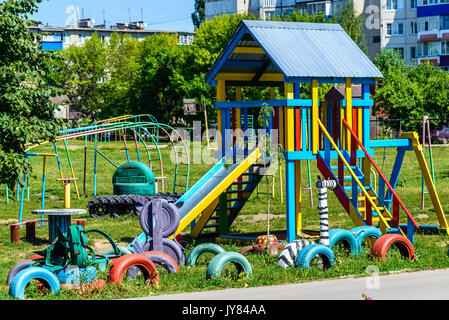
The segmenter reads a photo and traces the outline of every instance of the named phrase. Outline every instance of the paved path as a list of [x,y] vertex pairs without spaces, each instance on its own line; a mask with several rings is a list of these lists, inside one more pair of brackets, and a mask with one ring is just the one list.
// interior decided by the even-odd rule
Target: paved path
[[374,300],[449,300],[449,268],[430,271],[408,272],[395,273],[387,275],[358,278],[349,278],[284,285],[235,289],[230,289],[202,292],[166,295],[139,298],[139,300],[243,300],[356,300],[363,300],[362,293],[365,293]]

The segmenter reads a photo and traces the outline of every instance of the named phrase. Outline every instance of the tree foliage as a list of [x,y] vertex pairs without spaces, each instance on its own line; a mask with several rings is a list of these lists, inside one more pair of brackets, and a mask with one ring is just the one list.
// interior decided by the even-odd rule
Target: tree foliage
[[[376,109],[386,111],[390,119],[420,119],[424,116],[428,116],[435,119],[449,119],[449,74],[443,72],[441,69],[432,67],[429,63],[423,63],[416,65],[409,65],[404,62],[397,51],[384,49],[381,53],[376,56],[374,62],[384,76],[382,83],[377,89],[374,98],[376,101]],[[419,121],[402,121],[402,130],[412,130],[420,132],[423,124]],[[391,121],[390,125],[395,129],[399,129],[399,121]],[[431,124],[438,126],[448,122],[444,120],[439,121],[432,121]]]
[[[86,108],[87,114],[93,118],[105,118],[122,114],[151,113],[161,121],[174,124],[183,116],[183,98],[190,98],[206,102],[209,120],[214,122],[216,115],[213,106],[216,95],[216,88],[206,83],[205,76],[224,48],[242,19],[257,19],[250,14],[236,14],[216,16],[212,19],[204,20],[204,14],[197,8],[204,8],[204,3],[197,1],[195,14],[200,18],[193,43],[187,47],[178,44],[177,37],[163,34],[155,35],[140,42],[132,38],[116,34],[111,38],[109,45],[102,44],[96,37],[86,41],[86,48],[71,48],[64,54],[67,59],[69,86],[76,94],[86,96],[80,100]],[[350,35],[360,40],[358,43],[363,44],[356,29],[362,27],[360,18],[354,15],[353,6],[347,6],[338,12],[335,18],[327,18],[324,14],[310,15],[304,14],[297,10],[290,11],[283,16],[272,16],[274,20],[302,22],[331,23],[341,22],[349,31]],[[243,99],[261,100],[270,98],[270,88],[244,87],[242,94]],[[310,97],[310,86],[304,85],[301,91],[303,97]],[[329,86],[322,85],[321,96],[327,92]],[[227,96],[235,95],[233,88],[228,88]],[[283,96],[283,90],[275,89],[278,97]],[[104,56],[99,58],[100,53]]]
[[31,33],[27,28],[28,15],[37,11],[37,7],[40,0],[8,0],[0,3],[0,137],[0,183],[6,183],[12,187],[20,173],[29,173],[31,169],[29,161],[25,156],[24,150],[28,144],[35,144],[42,140],[53,140],[59,127],[59,122],[55,120],[53,114],[56,106],[50,103],[50,98],[58,94],[58,90],[48,86],[49,74],[51,70],[49,62],[55,57],[53,53],[42,50],[36,34]]
[[91,119],[101,112],[101,108],[108,93],[104,89],[103,85],[106,75],[106,71],[107,51],[105,43],[101,41],[101,39],[96,33],[82,46],[71,46],[62,52],[65,58],[65,68],[63,68],[64,82],[63,84],[73,98],[72,103],[79,104],[82,108],[83,114]]

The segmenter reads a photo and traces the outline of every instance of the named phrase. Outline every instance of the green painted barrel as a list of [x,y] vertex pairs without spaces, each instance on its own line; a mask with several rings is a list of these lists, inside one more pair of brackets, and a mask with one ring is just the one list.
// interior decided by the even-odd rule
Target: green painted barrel
[[118,167],[114,174],[112,179],[113,185],[113,189],[114,195],[132,194],[135,195],[146,195],[150,196],[155,194],[155,180],[154,175],[151,169],[146,165],[142,163],[138,162],[127,162]]

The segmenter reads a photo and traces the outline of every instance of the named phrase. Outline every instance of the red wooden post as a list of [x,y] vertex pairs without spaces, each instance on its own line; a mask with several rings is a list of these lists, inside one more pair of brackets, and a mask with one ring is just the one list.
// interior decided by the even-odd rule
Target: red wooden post
[[19,243],[20,242],[20,238],[19,225],[15,224],[14,225],[10,225],[11,239],[11,241],[15,243]]
[[399,203],[397,197],[393,197],[393,208],[392,227],[395,228],[399,227]]
[[27,241],[31,241],[35,239],[35,221],[30,221],[26,223],[26,239]]

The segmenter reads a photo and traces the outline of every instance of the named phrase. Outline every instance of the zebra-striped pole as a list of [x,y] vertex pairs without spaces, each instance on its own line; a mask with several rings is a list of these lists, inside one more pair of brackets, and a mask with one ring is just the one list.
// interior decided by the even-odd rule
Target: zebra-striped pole
[[318,189],[318,206],[320,221],[320,244],[327,246],[329,246],[329,235],[328,216],[327,193],[327,188],[334,190],[338,185],[337,181],[333,179],[323,180],[322,181],[318,175],[318,180],[316,186]]

